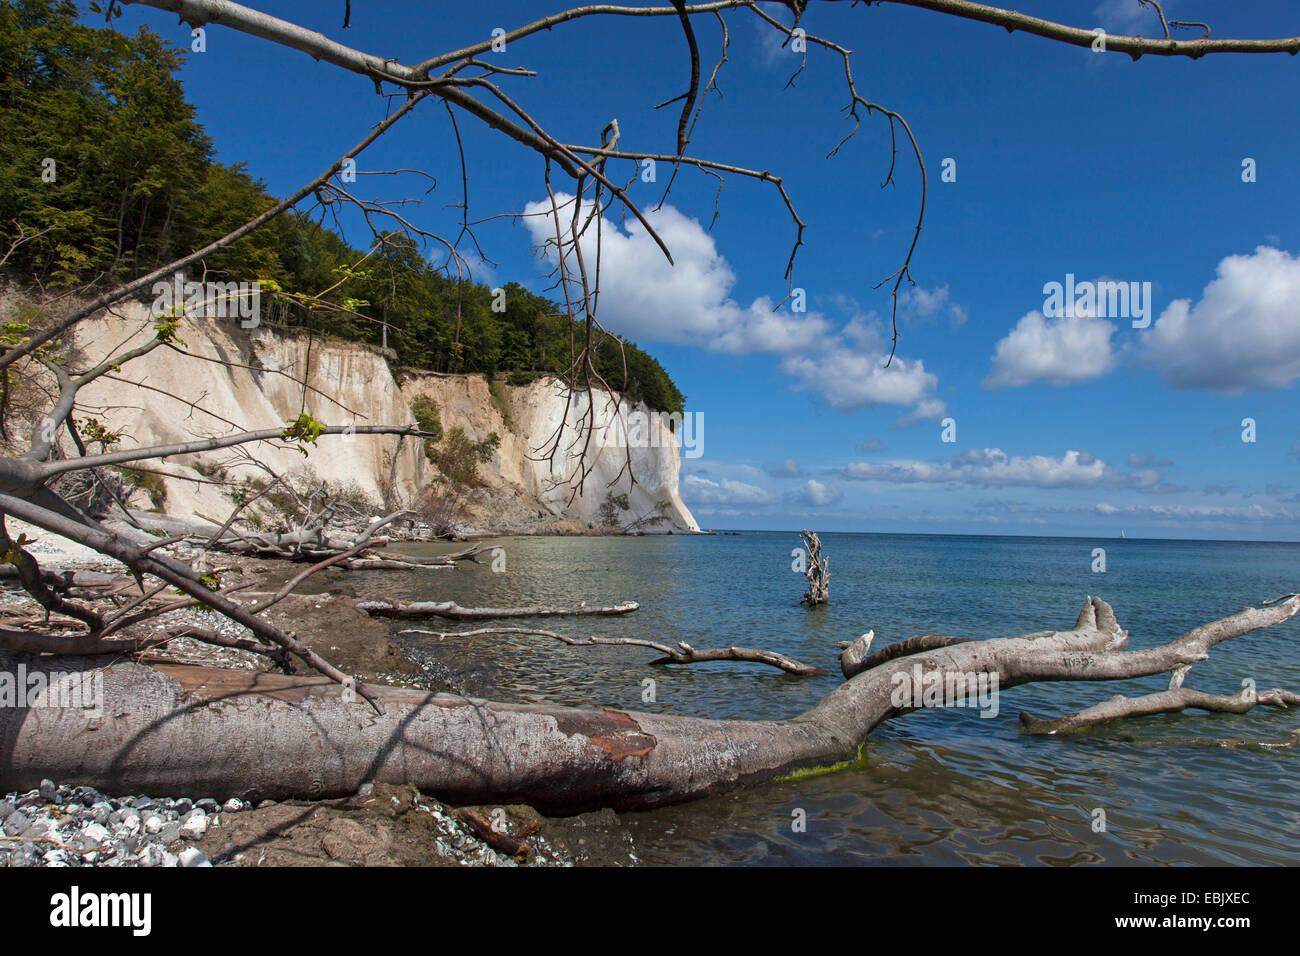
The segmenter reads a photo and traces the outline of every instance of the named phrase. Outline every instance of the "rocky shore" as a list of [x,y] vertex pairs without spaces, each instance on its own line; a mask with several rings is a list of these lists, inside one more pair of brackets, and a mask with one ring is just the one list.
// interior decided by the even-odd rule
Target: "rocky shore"
[[[492,848],[450,808],[409,788],[365,786],[355,797],[341,801],[249,804],[234,797],[221,803],[211,798],[110,797],[89,787],[59,786],[47,779],[35,791],[7,794],[0,802],[0,867],[195,867],[292,864],[381,865],[398,863],[471,866],[572,866],[575,856],[539,834],[530,835],[526,857],[508,856]],[[402,821],[406,845],[394,847],[396,832],[375,840],[374,820]],[[315,817],[309,827],[320,847],[317,857],[304,840],[281,828],[288,822],[301,823]],[[505,810],[494,808],[502,833],[511,829]],[[579,862],[590,856],[579,848]]]
[[[629,831],[612,811],[556,819],[542,816],[530,807],[452,807],[408,786],[366,785],[355,796],[338,799],[250,803],[206,794],[177,796],[109,795],[73,782],[44,780],[36,790],[0,795],[0,867],[339,866],[626,866],[640,863]],[[462,693],[458,677],[424,648],[399,642],[388,625],[356,609],[346,573],[330,569],[308,580],[298,592],[268,612],[268,616],[346,671],[366,681],[416,687],[434,692]],[[215,647],[184,637],[139,656],[142,661],[175,661],[241,669],[267,670],[267,660],[243,651]],[[222,556],[227,579],[244,578],[256,592],[272,591],[300,569],[288,563]],[[114,570],[101,556],[76,550],[76,546],[36,530],[43,565]],[[243,627],[218,616],[186,608],[142,625],[152,631],[184,621],[215,628],[232,636],[247,636]],[[0,583],[0,615],[32,615],[40,610],[12,581]],[[517,856],[492,848],[499,834],[526,843],[527,851]]]
[[111,798],[89,787],[58,786],[47,779],[34,791],[7,794],[0,802],[0,866],[170,866],[201,867],[213,865],[207,856],[193,845],[212,827],[221,827],[222,814],[231,815],[247,808],[243,802],[234,798],[222,804],[212,799],[153,799],[146,796]]

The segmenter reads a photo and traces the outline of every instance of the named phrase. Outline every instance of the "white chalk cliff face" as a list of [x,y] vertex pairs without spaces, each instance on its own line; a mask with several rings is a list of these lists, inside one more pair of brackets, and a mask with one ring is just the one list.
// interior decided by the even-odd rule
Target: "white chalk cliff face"
[[[574,532],[597,528],[612,496],[617,523],[649,532],[700,530],[678,493],[680,443],[676,435],[644,407],[622,403],[617,417],[609,395],[597,391],[594,435],[590,444],[579,430],[590,425],[585,391],[569,397],[558,381],[547,378],[522,387],[496,385],[497,400],[482,375],[407,374],[399,387],[382,350],[353,343],[323,342],[257,328],[245,331],[235,320],[185,318],[176,331],[190,357],[163,347],[125,366],[120,376],[148,387],[102,378],[81,392],[77,417],[92,415],[124,435],[121,447],[214,437],[234,430],[282,427],[304,411],[327,425],[414,424],[409,404],[418,395],[427,395],[437,404],[444,434],[458,426],[476,441],[495,431],[501,442],[492,461],[478,468],[485,484],[466,501],[464,520],[477,529],[504,532]],[[248,448],[280,474],[307,467],[320,479],[339,485],[353,484],[376,500],[391,477],[399,494],[409,499],[438,476],[417,441],[390,436],[323,436],[305,458],[294,448],[276,448],[266,442]],[[120,315],[81,325],[74,343],[89,360],[147,341],[155,332],[146,305],[131,304]],[[176,516],[223,520],[232,505],[218,485],[168,477],[165,511]],[[229,449],[197,456],[180,456],[146,466],[196,480],[220,462],[234,478],[264,474],[246,465],[232,465]],[[590,473],[576,498],[566,482],[580,467],[585,446]],[[624,423],[632,413],[635,421],[649,423],[627,438]],[[561,422],[565,427],[555,455],[546,457]],[[634,486],[625,472],[615,480],[630,454]],[[295,379],[306,377],[306,394]]]
[[[622,402],[616,415],[610,394],[597,391],[594,434],[586,435],[591,423],[586,392],[570,393],[557,379],[549,378],[520,387],[496,386],[502,400],[494,402],[488,383],[482,376],[415,374],[405,378],[401,391],[408,401],[425,394],[439,407],[443,432],[458,426],[477,442],[495,432],[502,441],[492,462],[480,469],[486,485],[478,500],[471,502],[468,518],[481,527],[527,531],[558,523],[559,531],[589,530],[602,525],[607,499],[617,499],[612,512],[621,527],[649,532],[701,530],[678,493],[680,446],[677,436],[643,406]],[[654,418],[644,436],[634,429],[629,442],[622,426],[634,412],[643,420]],[[572,482],[585,459],[589,470],[576,497]],[[634,485],[624,467],[630,452]]]

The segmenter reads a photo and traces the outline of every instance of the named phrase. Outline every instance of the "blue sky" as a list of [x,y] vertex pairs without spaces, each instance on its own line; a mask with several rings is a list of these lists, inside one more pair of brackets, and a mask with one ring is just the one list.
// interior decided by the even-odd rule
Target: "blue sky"
[[[929,202],[893,365],[882,369],[888,345],[889,288],[871,288],[900,265],[916,218],[920,176],[902,143],[893,188],[879,188],[890,161],[887,121],[870,118],[836,158],[825,155],[849,128],[841,59],[814,47],[793,89],[785,85],[800,60],[748,11],[729,12],[730,53],[691,142],[690,153],[781,174],[808,229],[794,269],[807,311],[771,310],[788,292],[783,273],[795,232],[772,188],[729,176],[711,232],[715,181],[685,170],[653,222],[674,249],[678,267],[670,269],[640,230],[609,224],[600,317],[659,357],[704,421],[703,456],[683,461],[682,494],[704,527],[881,531],[1300,540],[1300,423],[1293,386],[1300,373],[1300,240],[1296,232],[1300,135],[1290,116],[1300,82],[1300,60],[1286,55],[1205,57],[1201,61],[1098,53],[911,8],[813,3],[802,26],[851,49],[859,92],[908,118],[930,170]],[[215,25],[181,74],[223,161],[242,161],[279,196],[315,175],[384,113],[370,81]],[[652,108],[685,88],[686,43],[670,18],[581,21],[512,45],[492,62],[538,70],[538,78],[508,80],[510,93],[564,142],[596,143],[609,118],[618,117],[624,147],[671,153],[679,107]],[[350,45],[409,63],[531,21],[559,3],[400,4],[364,0],[341,31],[342,3],[263,2],[256,6]],[[460,166],[445,109],[425,107],[364,155],[360,169],[421,168],[439,183],[410,214],[421,226],[455,236]],[[541,159],[463,116],[472,218],[516,212],[545,197]],[[1211,20],[1215,37],[1300,35],[1300,8],[1284,3],[1165,0],[1168,16]],[[1150,283],[1149,328],[1103,308],[1045,317],[1045,284],[1075,280]],[[528,225],[505,217],[479,227],[487,280],[545,288]],[[1087,28],[1156,36],[1156,16],[1133,0],[1026,2],[1016,8]],[[128,6],[123,29],[142,23],[188,47],[190,30],[169,14]],[[363,177],[361,185],[381,199],[424,194],[418,178]],[[716,20],[697,22],[706,75],[720,51]],[[653,208],[667,175],[631,187],[632,198]],[[946,158],[955,161],[955,182],[940,181]],[[943,442],[945,418],[955,421],[955,442]],[[1244,160],[1254,160],[1255,182],[1243,182]],[[353,243],[366,237],[345,219]]]

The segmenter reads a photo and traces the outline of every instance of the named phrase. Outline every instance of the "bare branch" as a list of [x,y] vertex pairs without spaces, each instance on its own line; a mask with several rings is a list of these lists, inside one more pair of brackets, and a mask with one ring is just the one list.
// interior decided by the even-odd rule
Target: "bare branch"
[[743,647],[733,647],[713,649],[697,649],[681,641],[676,648],[650,640],[634,638],[604,638],[594,635],[588,638],[575,638],[547,630],[511,627],[491,627],[463,631],[441,632],[424,629],[404,629],[401,634],[426,634],[436,636],[440,639],[472,637],[493,634],[515,634],[545,636],[572,646],[633,646],[650,648],[665,656],[649,662],[656,665],[669,664],[686,664],[715,661],[731,661],[767,664],[797,676],[810,676],[825,675],[828,671],[805,664],[777,652]]
[[1118,695],[1104,702],[1057,719],[1042,719],[1021,711],[1020,720],[1026,732],[1037,735],[1051,735],[1066,734],[1127,718],[1179,712],[1191,708],[1220,713],[1244,714],[1260,704],[1285,709],[1300,703],[1300,695],[1281,689],[1273,689],[1259,693],[1246,689],[1235,695],[1214,695],[1182,687],[1136,698]]

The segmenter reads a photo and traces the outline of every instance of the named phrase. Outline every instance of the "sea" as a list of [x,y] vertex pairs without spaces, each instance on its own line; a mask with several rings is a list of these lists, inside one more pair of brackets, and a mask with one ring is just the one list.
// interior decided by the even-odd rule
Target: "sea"
[[[1070,627],[1090,594],[1111,602],[1134,650],[1163,643],[1194,626],[1300,589],[1300,543],[821,533],[831,576],[829,605],[804,608],[797,532],[741,532],[724,534],[585,537],[508,537],[486,540],[482,563],[441,570],[363,572],[357,593],[407,600],[453,600],[467,606],[640,602],[640,610],[621,617],[550,618],[536,625],[576,636],[640,637],[703,648],[738,645],[775,650],[831,671],[825,677],[795,677],[762,665],[726,662],[656,667],[651,649],[619,646],[572,647],[538,635],[421,638],[471,694],[502,700],[616,708],[719,718],[781,718],[798,715],[839,684],[838,644],[874,629],[874,649],[919,633],[945,633],[985,639]],[[999,692],[996,717],[971,708],[929,708],[889,720],[871,733],[862,764],[842,772],[757,786],[673,807],[621,814],[641,861],[648,864],[762,865],[1231,865],[1300,863],[1300,748],[1223,747],[1215,740],[1279,740],[1300,729],[1300,711],[1260,706],[1244,716],[1187,712],[1134,719],[1062,738],[1022,733],[1019,713],[1058,717],[1122,693],[1130,696],[1166,689],[1167,674],[1123,682],[1024,685]],[[1277,686],[1300,692],[1300,618],[1222,643],[1187,675],[1184,685],[1213,693],[1236,694],[1251,679],[1260,691]],[[428,554],[463,546],[401,545],[406,554]],[[644,701],[647,678],[653,681],[654,701]]]

